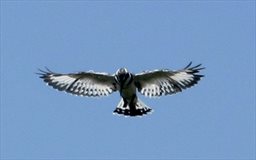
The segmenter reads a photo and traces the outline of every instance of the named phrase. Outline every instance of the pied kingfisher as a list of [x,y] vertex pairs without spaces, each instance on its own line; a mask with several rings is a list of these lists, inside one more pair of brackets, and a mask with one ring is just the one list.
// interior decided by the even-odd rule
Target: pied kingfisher
[[191,67],[192,61],[186,67],[180,70],[175,71],[166,69],[160,70],[147,71],[137,74],[133,74],[129,72],[126,68],[122,68],[118,69],[116,73],[112,75],[105,73],[93,72],[93,71],[73,73],[67,74],[61,74],[53,72],[46,68],[46,71],[40,70],[40,76],[47,84],[60,91],[65,91],[72,94],[82,96],[106,96],[116,91],[119,91],[121,97],[121,100],[117,106],[113,113],[128,116],[141,116],[151,112],[152,110],[139,99],[136,94],[136,90],[145,96],[152,97],[158,97],[158,96],[174,94],[192,86],[198,83],[198,82],[204,75],[198,74],[200,70],[204,69],[201,64]]

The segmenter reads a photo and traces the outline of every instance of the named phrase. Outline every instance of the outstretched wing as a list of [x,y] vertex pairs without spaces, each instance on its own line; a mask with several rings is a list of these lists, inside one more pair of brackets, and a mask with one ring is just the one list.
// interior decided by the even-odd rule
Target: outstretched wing
[[40,71],[39,75],[47,84],[60,91],[65,91],[72,94],[76,95],[85,96],[106,96],[110,94],[115,91],[116,91],[115,85],[114,76],[104,73],[100,73],[89,71],[91,72],[83,72],[67,74],[63,74],[55,73],[47,69],[47,71],[39,70]]
[[201,70],[205,68],[200,68],[201,64],[191,67],[192,62],[190,62],[184,69],[176,71],[166,70],[157,70],[145,72],[138,74],[135,75],[135,84],[138,89],[139,92],[146,96],[152,97],[164,95],[173,94],[179,92],[180,92],[184,89],[188,88],[198,83],[198,81],[204,76],[197,73]]

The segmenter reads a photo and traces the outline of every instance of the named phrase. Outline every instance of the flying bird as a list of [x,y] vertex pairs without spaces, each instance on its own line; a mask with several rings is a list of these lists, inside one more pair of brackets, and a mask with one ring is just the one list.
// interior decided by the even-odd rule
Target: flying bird
[[46,68],[46,70],[38,70],[40,71],[39,75],[48,85],[60,91],[64,91],[71,94],[75,95],[92,97],[101,96],[107,96],[112,93],[117,91],[120,93],[121,99],[113,113],[122,115],[127,116],[140,116],[145,115],[153,111],[152,109],[146,105],[139,99],[137,95],[137,91],[143,95],[149,97],[159,97],[159,96],[175,94],[193,86],[198,83],[198,82],[204,75],[199,74],[200,70],[204,69],[201,64],[191,67],[192,61],[184,68],[176,71],[167,69],[149,71],[145,71],[141,73],[135,74],[131,73],[125,68],[121,68],[117,70],[115,74],[110,75],[112,74],[91,71],[74,73],[64,74],[56,73]]

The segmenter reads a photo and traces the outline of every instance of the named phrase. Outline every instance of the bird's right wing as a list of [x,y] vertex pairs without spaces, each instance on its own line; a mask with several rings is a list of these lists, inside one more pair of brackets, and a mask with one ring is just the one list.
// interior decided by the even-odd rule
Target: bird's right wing
[[99,73],[91,71],[89,72],[81,72],[77,73],[63,74],[55,73],[47,69],[47,71],[40,70],[40,73],[38,73],[40,76],[47,84],[60,91],[65,91],[72,94],[76,95],[85,96],[105,96],[110,94],[116,90],[114,78],[115,77],[106,73]]
[[146,96],[153,97],[164,95],[173,94],[179,92],[196,84],[197,84],[203,75],[198,74],[200,70],[205,68],[200,68],[201,64],[197,65],[193,67],[190,67],[192,63],[190,62],[185,68],[177,71],[165,70],[157,70],[145,72],[138,74],[135,75],[135,84],[137,87],[139,92]]

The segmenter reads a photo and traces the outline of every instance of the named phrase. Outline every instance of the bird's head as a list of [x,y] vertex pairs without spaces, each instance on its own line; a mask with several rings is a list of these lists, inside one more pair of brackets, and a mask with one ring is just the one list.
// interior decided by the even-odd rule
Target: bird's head
[[121,68],[117,70],[116,73],[115,78],[118,83],[120,83],[126,81],[128,79],[130,74],[126,68]]
[[116,71],[116,75],[120,75],[128,73],[128,70],[125,68],[121,68]]

